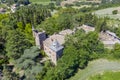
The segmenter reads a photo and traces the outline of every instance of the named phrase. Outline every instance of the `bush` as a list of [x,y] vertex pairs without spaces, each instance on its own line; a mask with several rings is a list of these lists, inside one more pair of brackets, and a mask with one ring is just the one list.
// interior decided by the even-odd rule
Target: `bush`
[[118,10],[114,10],[113,9],[112,14],[117,14],[118,12]]

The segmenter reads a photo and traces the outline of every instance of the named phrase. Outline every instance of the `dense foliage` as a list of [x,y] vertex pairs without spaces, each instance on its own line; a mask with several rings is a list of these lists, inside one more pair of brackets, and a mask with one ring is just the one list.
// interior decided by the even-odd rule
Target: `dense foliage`
[[33,46],[34,47],[29,48],[31,49],[27,49],[23,52],[25,53],[16,61],[16,67],[21,70],[24,70],[24,73],[27,79],[30,80],[34,80],[35,79],[35,75],[41,72],[42,70],[42,65],[40,65],[38,61],[37,61],[40,56],[40,51],[37,47]]
[[49,9],[46,9],[48,8],[42,5],[31,5],[29,6],[24,6],[22,7],[13,14],[12,13],[10,19],[14,21],[11,22],[15,21],[18,22],[22,22],[23,25],[27,25],[25,24],[29,23],[33,25],[38,25],[39,24],[46,19],[46,18],[51,16]]
[[[99,32],[105,30],[110,29],[107,24],[107,20],[109,20],[109,18],[99,18],[96,16],[90,13],[92,10],[101,9],[101,7],[97,8],[91,9],[93,8],[85,8],[79,9],[69,8],[61,9],[51,17],[50,8],[48,9],[46,6],[40,5],[28,5],[30,6],[25,6],[19,8],[15,13],[5,14],[0,15],[0,68],[3,64],[10,64],[14,66],[15,67],[12,68],[17,69],[13,72],[6,68],[7,65],[4,65],[3,70],[4,75],[6,80],[9,79],[15,79],[17,80],[21,74],[23,78],[29,80],[34,80],[35,78],[38,80],[62,80],[67,79],[75,74],[75,72],[79,69],[84,69],[87,65],[90,60],[97,59],[97,58],[111,56],[111,57],[119,59],[120,57],[119,51],[120,45],[116,44],[114,49],[110,50],[104,48],[103,44],[99,41],[98,36],[99,38]],[[79,26],[85,24],[96,28],[94,32],[85,33],[84,30],[78,30],[75,34],[68,36],[66,36],[66,41],[64,45],[65,46],[64,50],[63,55],[58,61],[56,66],[55,66],[48,61],[44,63],[41,65],[40,63],[42,51],[35,47],[34,40],[32,36],[32,31],[31,26],[33,25],[39,30],[44,29],[48,35],[58,32],[65,29],[72,29]],[[120,37],[120,29],[118,26],[115,30],[116,34]],[[51,7],[51,11],[54,6],[49,5],[49,7]],[[18,73],[21,72],[23,73]]]
[[15,3],[20,4],[28,5],[30,3],[29,0],[1,0],[2,3],[15,4]]
[[[10,65],[15,66],[14,68],[17,68],[19,70],[23,70],[25,71],[25,75],[22,76],[26,78],[26,79],[33,78],[31,79],[35,78],[34,75],[37,75],[35,74],[40,73],[40,68],[42,71],[42,66],[38,63],[36,62],[39,62],[39,58],[36,57],[43,57],[42,56],[42,55],[40,56],[40,50],[33,47],[31,49],[30,47],[34,45],[34,38],[32,36],[32,25],[36,25],[39,24],[48,17],[50,16],[50,12],[49,11],[45,6],[39,5],[32,5],[28,7],[28,6],[21,7],[19,10],[14,13],[6,14],[0,14],[0,66],[1,68],[3,64],[10,64]],[[3,75],[5,76],[5,80],[12,79],[13,79],[17,80],[19,77],[19,73],[17,73],[17,71],[14,73],[10,71],[5,67],[3,67]],[[23,69],[23,64],[18,60],[22,60],[25,65],[28,66],[31,62],[35,63],[34,65],[33,63],[31,67],[27,67],[27,69]],[[27,53],[31,56],[30,59],[26,59],[25,55],[28,56]],[[22,66],[21,68],[19,67],[21,66],[17,67],[17,64],[21,65]],[[24,50],[27,49],[30,48],[30,51],[28,50]],[[31,10],[31,14],[29,14],[30,12]],[[10,66],[9,65],[5,65],[8,66]],[[16,76],[17,74],[18,74],[18,76]],[[36,52],[36,56],[35,54]],[[17,77],[14,77],[15,76]],[[31,54],[30,53],[31,52]]]

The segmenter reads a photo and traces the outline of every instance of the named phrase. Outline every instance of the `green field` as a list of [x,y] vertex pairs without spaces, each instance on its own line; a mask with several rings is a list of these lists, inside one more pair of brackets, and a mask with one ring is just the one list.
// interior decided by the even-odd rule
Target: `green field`
[[105,17],[105,16],[115,19],[120,19],[120,11],[118,14],[114,15],[112,13],[113,10],[119,10],[120,8],[120,7],[112,7],[114,8],[109,8],[98,10],[92,13],[95,14],[101,17]]
[[0,4],[0,8],[2,8],[6,6],[4,4]]
[[50,0],[30,0],[31,3],[36,4],[44,4],[45,5],[50,3]]
[[106,72],[103,74],[98,74],[89,78],[88,80],[120,80],[120,72]]
[[[115,59],[115,61],[111,61],[104,59],[100,59],[90,62],[86,68],[82,70],[79,69],[77,73],[72,77],[71,76],[70,80],[86,80],[90,77],[99,73],[101,73],[111,71],[119,71],[120,69],[120,61],[116,61]],[[114,80],[119,80],[117,79],[116,79]]]

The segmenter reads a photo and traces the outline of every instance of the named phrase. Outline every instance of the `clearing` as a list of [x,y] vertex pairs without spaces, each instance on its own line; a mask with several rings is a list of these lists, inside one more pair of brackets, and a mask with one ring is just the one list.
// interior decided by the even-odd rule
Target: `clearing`
[[106,72],[103,74],[98,74],[89,78],[88,80],[120,80],[120,72]]
[[50,0],[30,0],[31,3],[36,4],[41,4],[46,5],[50,3],[52,1]]
[[[115,19],[120,19],[120,7],[112,7],[114,8],[109,8],[98,10],[92,13],[95,14],[101,17],[105,17],[105,16]],[[112,13],[113,10],[118,10],[118,14],[114,15]]]
[[89,78],[89,77],[98,73],[100,73],[106,71],[116,71],[120,70],[120,62],[118,61],[111,61],[104,59],[100,59],[90,62],[86,68],[82,70],[80,70],[74,75],[76,76],[71,77],[70,80],[85,80]]

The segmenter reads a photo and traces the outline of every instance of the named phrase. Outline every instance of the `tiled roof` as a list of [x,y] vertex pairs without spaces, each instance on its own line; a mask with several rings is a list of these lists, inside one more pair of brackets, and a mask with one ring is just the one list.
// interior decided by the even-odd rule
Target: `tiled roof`
[[73,31],[69,29],[65,29],[67,30],[64,30],[58,33],[59,34],[54,34],[50,36],[49,35],[49,39],[48,37],[44,42],[45,45],[49,47],[52,43],[55,39],[56,40],[58,41],[60,45],[64,44],[65,40],[65,36],[68,35],[72,34],[73,32]]

